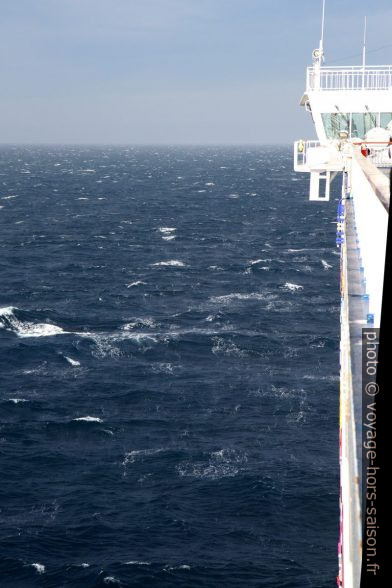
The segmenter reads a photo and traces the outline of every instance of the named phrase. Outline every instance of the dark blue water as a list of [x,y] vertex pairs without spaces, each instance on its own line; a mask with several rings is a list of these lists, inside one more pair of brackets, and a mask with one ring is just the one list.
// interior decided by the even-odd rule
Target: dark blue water
[[0,151],[0,367],[1,371],[0,490],[0,574],[2,587],[208,587],[325,588],[335,586],[338,528],[338,413],[339,259],[335,246],[335,202],[320,204],[307,201],[308,178],[293,173],[289,148],[161,148],[3,147]]

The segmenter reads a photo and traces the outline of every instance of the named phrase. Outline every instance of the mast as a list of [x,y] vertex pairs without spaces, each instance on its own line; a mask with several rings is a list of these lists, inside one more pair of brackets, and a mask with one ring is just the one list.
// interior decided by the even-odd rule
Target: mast
[[322,63],[324,60],[324,46],[323,48],[324,40],[325,13],[325,6],[326,0],[323,0],[322,5],[321,33],[321,36],[319,44],[319,48],[314,50],[312,55],[313,59],[314,67],[314,86],[316,90],[320,89],[320,71]]
[[366,47],[367,27],[367,18],[365,15],[364,24],[364,28],[363,45],[363,49],[362,68],[363,72],[362,75],[362,87],[364,90],[365,86],[365,76],[366,56]]

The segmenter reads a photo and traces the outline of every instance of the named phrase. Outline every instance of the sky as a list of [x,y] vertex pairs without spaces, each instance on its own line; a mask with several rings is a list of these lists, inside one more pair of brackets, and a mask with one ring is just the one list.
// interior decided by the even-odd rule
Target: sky
[[[305,84],[305,67],[311,63],[311,50],[319,44],[322,0],[0,0],[0,143],[171,144],[256,144],[289,143],[298,138],[314,138],[314,131],[309,116],[298,106]],[[390,0],[327,0],[325,28],[326,65],[360,64],[361,60],[364,16],[368,17],[368,62],[376,64],[392,63],[392,4]]]

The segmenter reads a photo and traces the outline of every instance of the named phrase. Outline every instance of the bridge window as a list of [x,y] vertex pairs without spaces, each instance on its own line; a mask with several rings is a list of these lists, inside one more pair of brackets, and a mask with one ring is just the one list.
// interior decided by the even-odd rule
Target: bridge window
[[349,137],[363,139],[368,131],[376,126],[380,126],[385,128],[392,119],[392,113],[376,113],[372,112],[352,113],[322,113],[322,118],[327,138],[330,139],[340,139],[340,131],[346,131]]
[[382,128],[386,128],[388,124],[392,121],[392,113],[381,113],[380,116],[380,125]]
[[339,131],[345,131],[350,132],[350,115],[343,113],[322,113],[322,118],[326,134],[328,139],[340,139]]
[[365,112],[363,113],[353,113],[351,117],[351,137],[364,138],[367,132],[374,127],[378,126],[378,113]]

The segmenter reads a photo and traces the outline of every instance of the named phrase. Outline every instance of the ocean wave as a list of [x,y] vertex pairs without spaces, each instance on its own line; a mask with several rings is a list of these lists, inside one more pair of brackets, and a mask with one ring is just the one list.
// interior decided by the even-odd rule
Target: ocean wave
[[141,327],[147,327],[152,328],[157,326],[157,323],[151,318],[135,318],[135,319],[129,322],[122,326],[122,330],[128,331],[136,327],[140,328]]
[[287,282],[282,286],[280,286],[280,289],[287,291],[294,292],[298,291],[303,290],[303,287],[304,286],[293,283]]
[[224,304],[228,304],[233,301],[237,301],[258,300],[263,301],[272,299],[277,296],[268,292],[264,293],[256,292],[251,293],[233,293],[225,295],[218,296],[214,296],[209,299],[212,303]]
[[146,282],[139,280],[136,281],[128,284],[127,283],[126,287],[129,288],[135,287],[141,285],[146,285]]
[[222,354],[223,355],[242,357],[246,355],[245,351],[240,349],[234,342],[230,340],[228,341],[220,337],[213,337],[213,342],[212,353],[216,355]]
[[144,458],[156,455],[165,451],[165,448],[159,448],[155,449],[150,449],[134,450],[126,453],[123,460],[122,464],[125,468],[128,464],[132,464],[138,461],[143,461]]
[[159,226],[158,231],[164,234],[168,234],[172,233],[176,231],[176,228],[174,227],[160,227]]
[[14,312],[19,310],[15,307],[6,307],[4,308],[0,308],[0,323],[1,327],[13,332],[22,338],[35,337],[48,337],[63,334],[67,334],[67,332],[60,327],[49,323],[35,323],[28,321],[19,320]]
[[160,362],[156,364],[152,364],[151,368],[154,373],[158,373],[173,374],[175,369],[175,365],[174,367],[173,364],[169,363]]
[[270,258],[264,258],[266,259],[261,258],[259,259],[253,260],[249,260],[248,263],[252,266],[261,263],[267,263],[272,261],[272,259]]
[[317,249],[311,248],[302,248],[296,249],[290,248],[286,251],[289,253],[305,252],[308,251],[314,251]]
[[209,453],[209,458],[207,462],[184,462],[176,467],[179,476],[183,478],[190,478],[216,480],[223,478],[237,476],[244,468],[248,460],[247,453],[229,448]]
[[324,270],[328,271],[329,270],[333,268],[334,267],[323,259],[321,259],[321,262],[323,266]]
[[104,578],[103,581],[106,584],[112,584],[121,585],[121,581],[112,576],[108,576]]
[[101,423],[104,421],[100,418],[98,417],[88,416],[84,416],[86,417],[82,417],[74,418],[73,421],[94,422]]
[[184,262],[177,260],[169,260],[167,261],[157,262],[152,264],[151,263],[152,267],[163,267],[167,266],[172,267],[186,267],[186,265]]
[[302,379],[314,381],[315,380],[333,382],[339,382],[340,380],[340,376],[338,375],[329,375],[325,376],[312,374],[305,374]]
[[68,363],[74,367],[77,367],[81,365],[79,361],[73,359],[67,356],[64,356]]
[[33,564],[29,564],[37,571],[37,573],[41,574],[45,573],[46,570],[45,565],[38,563],[31,563]]

